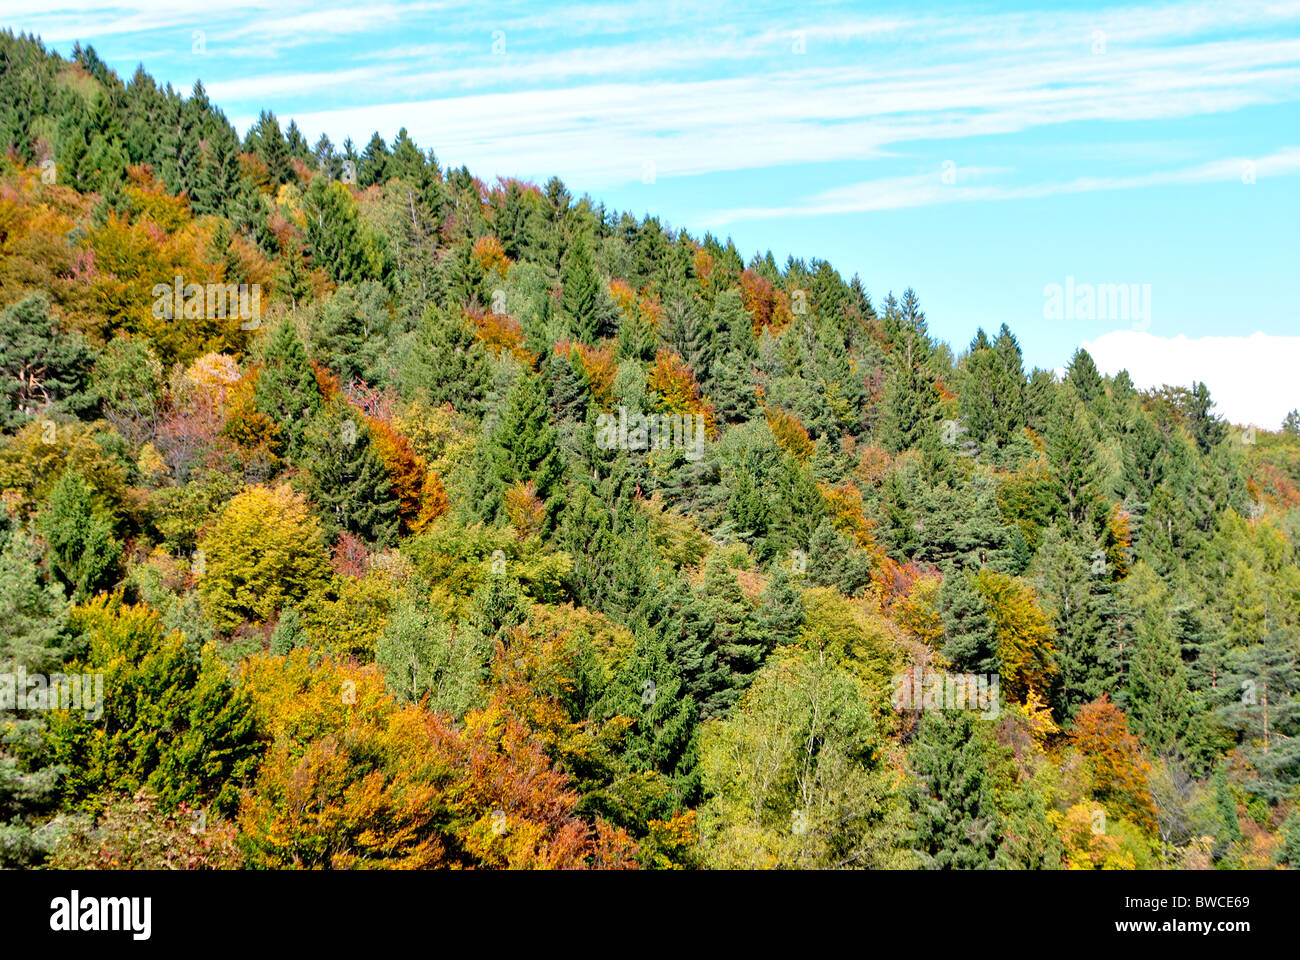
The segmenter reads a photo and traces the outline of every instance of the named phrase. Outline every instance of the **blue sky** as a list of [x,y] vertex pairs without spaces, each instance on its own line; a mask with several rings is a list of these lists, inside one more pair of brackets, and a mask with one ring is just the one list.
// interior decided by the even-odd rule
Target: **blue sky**
[[[877,302],[887,291],[915,287],[935,333],[961,348],[979,327],[1012,326],[1031,364],[1057,369],[1084,342],[1109,372],[1127,366],[1141,386],[1204,379],[1231,420],[1275,428],[1300,394],[1300,0],[1117,4],[909,4],[619,3],[304,2],[156,0],[6,0],[0,25],[36,33],[66,55],[75,39],[89,44],[124,77],[141,61],[156,78],[188,90],[198,77],[242,133],[263,107],[297,121],[307,135],[364,143],[376,128],[389,141],[402,125],[445,164],[467,164],[478,176],[562,177],[576,196],[587,192],[614,208],[654,213],[676,227],[734,237],[741,251],[826,258],[846,276],[858,273]],[[1138,295],[1130,309],[1050,311],[1050,287],[1076,292],[1122,286]]]

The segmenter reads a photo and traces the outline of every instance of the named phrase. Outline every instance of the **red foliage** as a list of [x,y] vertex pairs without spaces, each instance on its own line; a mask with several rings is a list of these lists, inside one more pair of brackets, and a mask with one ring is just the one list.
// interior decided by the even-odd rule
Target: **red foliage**
[[334,571],[339,575],[361,579],[366,575],[371,553],[363,540],[354,534],[344,531],[340,535],[333,547],[331,560]]

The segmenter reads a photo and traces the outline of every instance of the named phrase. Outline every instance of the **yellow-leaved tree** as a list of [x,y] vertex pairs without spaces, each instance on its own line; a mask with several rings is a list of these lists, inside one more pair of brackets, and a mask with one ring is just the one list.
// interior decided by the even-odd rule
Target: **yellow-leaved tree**
[[288,604],[300,602],[329,578],[329,565],[319,521],[312,515],[304,497],[285,484],[274,488],[251,487],[232,499],[209,530],[199,539],[199,553],[196,563],[201,601],[206,612],[218,629],[231,630],[244,622],[265,623]]

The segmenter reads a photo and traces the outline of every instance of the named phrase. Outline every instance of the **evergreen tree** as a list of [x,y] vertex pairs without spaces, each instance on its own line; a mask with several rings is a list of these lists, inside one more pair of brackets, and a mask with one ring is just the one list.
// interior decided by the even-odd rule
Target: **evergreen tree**
[[805,614],[801,594],[796,588],[784,564],[778,563],[773,566],[771,579],[761,598],[761,604],[757,614],[759,635],[765,647],[769,651],[779,645],[789,645],[796,642],[805,620]]
[[613,332],[613,312],[593,263],[589,241],[585,234],[580,234],[570,246],[565,256],[563,269],[561,309],[568,323],[571,336],[584,343],[592,344]]
[[10,431],[40,413],[88,413],[94,409],[94,398],[86,395],[85,388],[95,354],[78,332],[61,328],[50,315],[50,302],[43,293],[30,295],[0,312],[0,428]]
[[[44,723],[40,714],[24,716],[2,712],[0,716],[0,868],[19,868],[37,865],[47,851],[53,833],[44,828],[54,811],[59,783],[68,768],[50,763],[43,741]],[[17,531],[0,551],[0,673],[11,676],[21,669],[29,673],[49,673],[65,656],[64,628],[67,604],[57,587],[40,581],[36,547],[26,535]]]
[[506,489],[515,484],[532,483],[535,495],[548,505],[543,528],[548,533],[558,519],[560,504],[555,496],[563,479],[564,468],[550,419],[545,390],[540,378],[526,371],[516,376],[506,398],[500,419],[481,445],[476,484],[476,512],[486,520],[493,521],[503,517],[503,497]]
[[332,540],[339,530],[354,533],[372,543],[387,545],[396,541],[400,501],[394,493],[382,460],[374,448],[369,430],[361,416],[353,410],[328,407],[319,414],[303,436],[304,458],[309,467],[307,491],[320,510],[326,538]]
[[886,304],[885,326],[893,341],[887,362],[884,407],[879,431],[881,444],[892,452],[920,447],[925,439],[936,429],[939,395],[928,369],[933,352],[923,315],[913,308],[910,313],[899,309],[891,297]]
[[1001,838],[1001,816],[996,805],[994,749],[983,721],[974,710],[932,711],[922,717],[918,736],[908,752],[908,765],[916,781],[911,795],[914,848],[928,869],[991,869]]
[[306,350],[293,323],[285,319],[271,332],[255,387],[254,398],[257,410],[279,426],[289,456],[294,459],[298,455],[306,425],[321,406],[321,397]]
[[983,597],[974,587],[969,572],[955,570],[944,577],[938,597],[938,610],[942,619],[945,638],[941,653],[955,671],[986,674],[999,674],[1001,667],[996,629],[988,613]]
[[742,591],[734,573],[720,554],[714,553],[706,563],[701,581],[696,590],[702,612],[711,629],[713,646],[717,651],[721,663],[730,674],[731,685],[738,690],[746,687],[768,651],[751,603]]
[[38,528],[48,544],[51,568],[69,589],[76,600],[82,600],[91,595],[100,587],[110,583],[122,551],[122,545],[113,535],[114,524],[111,518],[95,508],[92,499],[92,491],[80,474],[70,468],[62,474],[50,493],[47,506],[38,517]]
[[1212,412],[1214,404],[1210,397],[1208,387],[1202,382],[1195,382],[1190,399],[1189,410],[1189,425],[1201,454],[1207,454],[1227,436],[1227,424],[1222,418]]
[[358,185],[363,188],[385,183],[388,177],[388,170],[391,157],[385,141],[376,130],[361,155],[358,173]]
[[415,344],[404,366],[402,378],[407,394],[423,394],[432,405],[450,403],[459,411],[473,415],[480,413],[489,382],[490,372],[486,349],[458,314],[449,313],[431,305],[425,312],[417,331]]

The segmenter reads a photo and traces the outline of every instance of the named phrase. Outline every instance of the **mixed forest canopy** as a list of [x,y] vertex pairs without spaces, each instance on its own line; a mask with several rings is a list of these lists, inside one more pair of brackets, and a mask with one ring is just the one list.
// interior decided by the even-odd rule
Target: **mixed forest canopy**
[[[64,59],[32,37],[0,32],[0,683],[0,866],[80,867],[1249,868],[1300,866],[1300,413],[1276,433],[1226,424],[1200,382],[1144,392],[1077,351],[1063,374],[1026,367],[1008,325],[952,347],[931,335],[919,293],[873,291],[821,259],[777,261],[573,196],[560,181],[485,183],[399,132],[335,146],[265,112],[242,139],[198,82],[188,96],[138,71],[125,83],[86,46]],[[56,676],[101,678],[98,709],[60,702]]]

